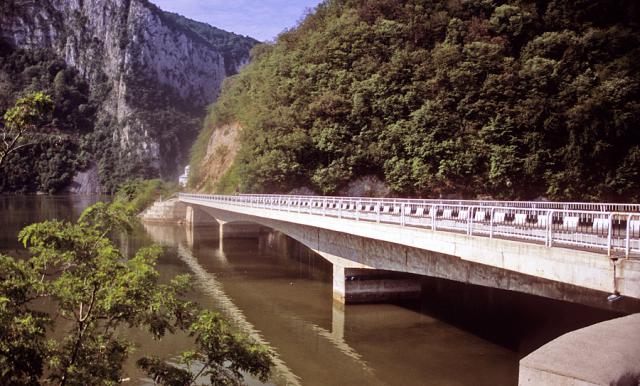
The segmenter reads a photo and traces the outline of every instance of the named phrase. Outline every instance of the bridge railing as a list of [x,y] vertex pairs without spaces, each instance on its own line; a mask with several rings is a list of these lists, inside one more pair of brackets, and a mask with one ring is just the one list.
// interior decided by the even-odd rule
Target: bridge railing
[[[249,207],[381,223],[396,224],[403,226],[461,233],[492,238],[496,237],[555,246],[584,249],[593,249],[605,252],[610,256],[628,256],[640,254],[640,212],[624,212],[597,210],[580,210],[576,204],[569,210],[570,204],[560,208],[549,207],[507,206],[502,202],[492,206],[493,201],[479,201],[386,199],[355,197],[282,196],[276,195],[209,195],[180,193],[181,199],[216,202]],[[607,205],[627,205],[623,204],[602,204]],[[555,203],[544,203],[550,206]]]
[[358,199],[369,200],[373,202],[387,202],[417,204],[428,205],[428,204],[451,205],[459,205],[479,207],[487,206],[492,207],[527,208],[538,209],[572,210],[597,211],[630,213],[640,213],[640,204],[624,203],[605,203],[571,202],[539,201],[511,201],[489,200],[470,200],[448,199],[415,199],[393,198],[376,198],[329,196],[282,195],[264,195],[242,194],[238,196],[249,197],[263,197],[267,196],[280,197],[289,197],[293,199],[331,199],[335,200],[350,199]]

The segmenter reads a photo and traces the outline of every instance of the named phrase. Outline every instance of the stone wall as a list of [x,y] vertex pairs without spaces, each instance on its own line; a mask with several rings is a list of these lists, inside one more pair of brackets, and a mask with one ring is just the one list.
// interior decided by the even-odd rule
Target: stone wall
[[143,212],[140,217],[143,222],[181,223],[184,223],[186,218],[187,206],[179,201],[175,198],[163,201],[157,201]]

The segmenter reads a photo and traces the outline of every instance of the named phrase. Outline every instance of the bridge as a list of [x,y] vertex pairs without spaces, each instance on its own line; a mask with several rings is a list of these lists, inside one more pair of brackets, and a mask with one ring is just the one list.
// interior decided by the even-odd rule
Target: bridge
[[396,275],[400,273],[417,274],[565,300],[581,302],[587,292],[603,301],[609,293],[640,299],[640,205],[607,203],[441,200],[276,195],[211,195],[180,193],[178,200],[187,205],[187,222],[197,225],[213,218],[219,223],[221,235],[235,224],[257,224],[277,230],[305,245],[333,264],[333,298],[345,303],[383,299],[413,294],[420,289],[415,281]]

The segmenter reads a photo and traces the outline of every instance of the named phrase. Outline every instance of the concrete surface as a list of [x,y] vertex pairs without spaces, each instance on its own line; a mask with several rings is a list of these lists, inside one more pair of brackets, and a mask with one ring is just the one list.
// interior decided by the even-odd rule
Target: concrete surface
[[389,224],[364,222],[292,212],[286,212],[189,199],[182,200],[214,217],[226,221],[244,221],[255,222],[280,231],[309,247],[333,263],[352,268],[369,268],[407,272],[534,294],[573,302],[572,297],[581,296],[576,287],[601,292],[600,297],[617,290],[624,296],[640,299],[640,262],[622,259],[618,261],[615,279],[612,260],[600,253],[533,244],[509,240],[482,237]]
[[144,222],[173,223],[183,223],[187,217],[187,206],[176,198],[163,201],[156,201],[148,208],[140,214],[140,218]]
[[346,268],[338,264],[333,264],[333,299],[339,302],[347,304],[383,302],[387,301],[405,299],[414,299],[419,298],[421,291],[421,285],[420,281],[414,278],[410,278],[405,274],[395,274],[392,272],[361,268]]
[[636,386],[640,384],[640,314],[633,314],[628,316],[607,321],[568,333],[548,343],[521,360],[519,372],[519,386],[553,385],[566,386],[605,385],[626,386]]

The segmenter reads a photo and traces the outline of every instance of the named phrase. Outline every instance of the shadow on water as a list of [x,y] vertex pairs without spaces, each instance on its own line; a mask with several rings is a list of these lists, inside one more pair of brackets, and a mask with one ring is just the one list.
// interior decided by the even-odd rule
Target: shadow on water
[[[428,278],[422,277],[422,296],[419,302],[401,302],[397,304],[433,317],[518,353],[519,357],[523,357],[555,338],[568,332],[607,320],[626,315],[622,312],[562,301],[521,293],[467,284],[441,279]],[[606,301],[603,296],[602,300],[606,307]]]
[[10,252],[22,252],[22,247],[17,239],[18,232],[24,227],[35,222],[55,219],[68,221],[77,219],[84,209],[88,206],[104,198],[100,196],[58,196],[36,195],[0,195],[0,247],[5,253]]
[[[519,357],[523,357],[555,338],[568,332],[597,323],[640,311],[640,302],[630,299],[624,299],[618,303],[607,303],[605,294],[595,300],[599,303],[597,307],[516,292],[486,287],[437,278],[408,274],[406,276],[420,280],[423,294],[419,300],[396,301],[391,304],[440,320],[496,344],[518,353]],[[332,282],[332,265],[305,246],[293,240],[284,248],[273,241],[273,234],[266,234],[260,242],[266,253],[284,256],[299,263],[298,271],[307,271],[308,278]],[[584,298],[594,299],[594,295],[590,294]]]

